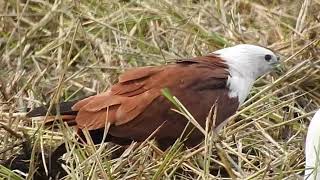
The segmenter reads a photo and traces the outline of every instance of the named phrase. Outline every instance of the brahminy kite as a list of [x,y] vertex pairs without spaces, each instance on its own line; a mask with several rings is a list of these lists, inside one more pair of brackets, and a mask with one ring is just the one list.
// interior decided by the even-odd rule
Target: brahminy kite
[[[173,96],[177,97],[203,128],[206,123],[206,118],[213,105],[216,105],[215,123],[213,127],[216,127],[233,115],[241,104],[245,101],[255,80],[273,69],[279,62],[279,57],[275,55],[272,51],[266,48],[254,45],[245,44],[241,44],[231,47],[221,49],[204,56],[178,60],[177,62],[167,65],[152,67],[141,67],[130,70],[120,75],[118,82],[112,86],[109,90],[103,93],[85,98],[78,101],[61,103],[59,109],[59,113],[64,121],[77,127],[80,137],[83,129],[89,130],[94,143],[101,143],[104,133],[105,127],[107,122],[110,124],[105,141],[121,145],[129,145],[134,141],[139,142],[143,141],[147,138],[157,129],[153,136],[162,150],[166,149],[176,141],[181,135],[189,121],[182,115],[173,111],[174,105],[162,95],[162,89],[167,88]],[[190,133],[184,143],[188,147],[193,147],[199,144],[203,140],[204,136],[198,129],[189,128]],[[48,109],[44,107],[40,107],[29,112],[27,116],[32,117],[46,115]],[[63,145],[58,148],[55,157],[59,157],[65,150]],[[56,111],[54,106],[50,114],[54,117]]]

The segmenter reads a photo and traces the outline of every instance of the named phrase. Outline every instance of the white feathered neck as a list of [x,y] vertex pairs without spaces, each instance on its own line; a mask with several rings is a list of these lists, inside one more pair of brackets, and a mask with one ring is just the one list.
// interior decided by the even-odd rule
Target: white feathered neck
[[[250,91],[255,80],[260,76],[266,73],[272,69],[272,62],[278,62],[277,57],[273,52],[268,49],[258,46],[247,44],[242,44],[226,48],[213,52],[215,54],[216,54],[225,61],[229,68],[230,75],[227,83],[230,89],[229,96],[232,97],[238,97],[240,105],[244,102]],[[271,63],[266,61],[265,60],[265,55],[271,55],[272,59]]]

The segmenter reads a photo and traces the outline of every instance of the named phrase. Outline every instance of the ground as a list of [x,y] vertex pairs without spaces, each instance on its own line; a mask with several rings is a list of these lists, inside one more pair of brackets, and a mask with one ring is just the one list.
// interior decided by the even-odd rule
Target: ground
[[[68,171],[67,179],[101,178],[106,179],[207,179],[234,177],[241,179],[298,179],[304,172],[304,140],[309,122],[315,110],[320,107],[320,47],[319,43],[320,21],[320,0],[300,0],[293,1],[275,0],[235,0],[173,0],[142,1],[116,0],[54,0],[48,1],[36,0],[0,1],[0,160],[6,160],[18,153],[43,151],[45,155],[63,141],[69,144],[69,151],[64,158],[70,164],[65,167]],[[204,55],[218,49],[241,43],[249,43],[268,47],[281,56],[282,68],[257,80],[250,96],[227,126],[218,132],[220,138],[208,138],[202,148],[188,150],[181,148],[179,144],[163,153],[156,148],[153,141],[145,142],[135,149],[130,147],[121,159],[108,160],[110,153],[114,149],[110,146],[88,146],[83,149],[79,148],[73,136],[73,129],[60,125],[56,131],[24,116],[28,109],[36,106],[75,99],[104,91],[115,81],[120,73],[131,67],[166,64],[176,59]],[[21,179],[12,171],[0,167],[0,176]],[[31,147],[23,149],[21,143],[26,141],[25,145]],[[29,175],[35,169],[30,167]],[[33,155],[31,165],[35,164]]]

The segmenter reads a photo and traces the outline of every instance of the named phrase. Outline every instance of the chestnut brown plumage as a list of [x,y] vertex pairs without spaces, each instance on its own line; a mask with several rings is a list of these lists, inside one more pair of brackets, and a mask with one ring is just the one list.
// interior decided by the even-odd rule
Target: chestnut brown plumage
[[[239,103],[237,98],[231,98],[227,95],[229,91],[226,85],[229,74],[227,70],[227,66],[223,60],[215,55],[209,55],[190,59],[181,60],[173,64],[157,67],[143,67],[130,70],[119,77],[119,82],[112,86],[110,90],[104,93],[86,98],[75,103],[62,103],[60,109],[63,120],[67,121],[75,125],[80,129],[86,129],[95,133],[100,132],[102,137],[106,122],[111,123],[106,141],[111,141],[118,144],[125,145],[131,143],[131,141],[143,141],[148,137],[160,126],[161,126],[154,136],[162,149],[166,149],[170,145],[180,136],[188,121],[185,117],[171,110],[174,106],[161,93],[162,88],[168,88],[172,94],[178,98],[198,121],[200,125],[204,127],[206,118],[211,107],[216,103],[218,104],[216,125],[218,125],[234,113],[238,107]],[[189,137],[184,144],[191,147],[200,143],[203,135],[196,129]],[[29,112],[27,116],[38,116],[45,115],[46,110],[42,107]],[[100,139],[94,141],[98,143]]]
[[[175,63],[163,66],[155,67],[143,67],[130,70],[126,72],[119,77],[119,81],[115,84],[106,92],[77,101],[61,103],[59,106],[59,113],[64,121],[77,127],[80,137],[83,137],[81,129],[88,129],[94,143],[99,143],[103,140],[104,130],[107,122],[110,124],[105,141],[112,142],[121,145],[127,145],[134,141],[140,142],[146,140],[152,133],[154,138],[158,143],[160,148],[164,150],[174,143],[181,135],[188,122],[182,115],[172,111],[173,104],[169,101],[161,94],[161,90],[165,88],[169,89],[172,95],[176,96],[194,117],[202,127],[205,127],[206,118],[212,106],[216,105],[216,117],[214,127],[222,123],[235,113],[240,104],[243,103],[248,94],[255,79],[271,70],[280,61],[272,51],[262,47],[245,44],[235,46],[219,50],[209,55],[187,59],[180,60]],[[194,147],[202,141],[203,135],[198,129],[188,126],[186,134],[189,134],[184,144],[188,147]],[[40,107],[35,109],[28,113],[28,117],[43,116],[47,113],[45,107]],[[53,163],[66,151],[65,145],[61,145],[52,153]],[[53,109],[49,118],[47,118],[47,124],[56,118],[54,115],[58,112]]]

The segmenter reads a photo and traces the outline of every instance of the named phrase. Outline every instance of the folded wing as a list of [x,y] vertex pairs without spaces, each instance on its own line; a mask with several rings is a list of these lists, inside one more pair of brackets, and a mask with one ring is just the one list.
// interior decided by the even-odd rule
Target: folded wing
[[121,125],[133,120],[139,115],[144,112],[147,107],[156,99],[161,95],[161,89],[165,88],[178,90],[180,89],[182,94],[185,88],[196,88],[200,89],[209,88],[205,86],[210,86],[210,88],[224,88],[227,77],[228,77],[227,67],[220,59],[213,55],[209,55],[190,59],[182,60],[170,65],[158,67],[146,67],[138,68],[128,71],[119,77],[118,83],[112,86],[110,90],[104,93],[84,99],[75,104],[72,109],[78,112],[76,119],[76,122],[79,128],[86,128],[89,130],[99,129],[104,127],[106,122],[117,125]]

